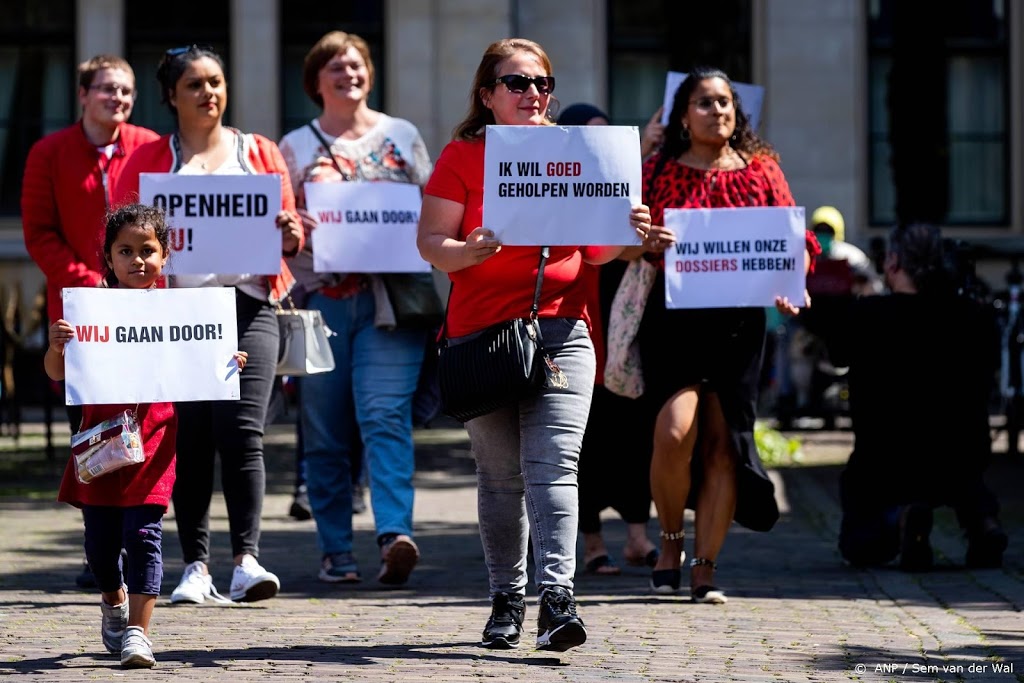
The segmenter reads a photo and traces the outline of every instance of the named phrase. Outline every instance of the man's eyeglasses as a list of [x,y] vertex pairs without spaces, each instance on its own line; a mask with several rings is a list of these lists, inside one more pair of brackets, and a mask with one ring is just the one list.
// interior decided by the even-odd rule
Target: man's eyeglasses
[[519,74],[509,74],[496,79],[493,84],[503,83],[509,92],[517,94],[525,93],[529,88],[531,84],[536,86],[538,93],[542,95],[550,94],[555,89],[555,78],[552,76],[541,76],[531,77]]
[[109,97],[122,96],[130,99],[134,98],[135,94],[133,87],[125,85],[113,83],[103,83],[89,86],[89,90],[96,90]]
[[689,101],[699,110],[704,111],[711,111],[716,103],[722,111],[728,111],[732,109],[734,105],[733,99],[726,97],[713,98],[709,97],[701,97]]

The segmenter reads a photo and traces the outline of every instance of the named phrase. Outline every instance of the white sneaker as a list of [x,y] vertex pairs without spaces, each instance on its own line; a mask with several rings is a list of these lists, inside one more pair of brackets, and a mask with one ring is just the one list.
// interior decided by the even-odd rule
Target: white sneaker
[[118,605],[109,605],[101,599],[101,610],[102,614],[101,627],[101,635],[103,644],[107,651],[114,655],[121,652],[125,630],[127,626],[129,614],[129,606],[126,586],[122,586],[126,596],[124,602]]
[[155,666],[155,658],[152,651],[152,643],[146,636],[141,626],[128,626],[125,632],[121,652],[121,666],[128,668],[149,668]]
[[243,556],[242,563],[234,568],[229,596],[231,600],[239,602],[252,602],[272,598],[277,594],[280,588],[280,583],[278,577],[264,569],[253,556],[248,554]]
[[190,603],[197,604],[203,603],[206,598],[216,594],[216,590],[213,585],[212,578],[206,571],[206,565],[200,561],[195,561],[186,566],[179,584],[172,593],[170,599],[172,604]]

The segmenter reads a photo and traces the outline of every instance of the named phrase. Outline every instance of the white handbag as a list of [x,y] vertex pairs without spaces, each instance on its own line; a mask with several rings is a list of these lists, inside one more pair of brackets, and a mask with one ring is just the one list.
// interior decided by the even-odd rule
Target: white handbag
[[612,303],[608,322],[606,352],[606,364],[604,370],[604,386],[613,393],[630,398],[637,398],[643,394],[644,384],[638,343],[636,339],[648,297],[657,274],[656,268],[642,257],[630,262],[621,280]]
[[329,338],[335,335],[327,326],[320,311],[315,309],[297,309],[289,299],[292,308],[288,309],[279,306],[276,312],[280,334],[280,349],[276,375],[302,376],[332,371],[335,367],[334,357],[330,347]]

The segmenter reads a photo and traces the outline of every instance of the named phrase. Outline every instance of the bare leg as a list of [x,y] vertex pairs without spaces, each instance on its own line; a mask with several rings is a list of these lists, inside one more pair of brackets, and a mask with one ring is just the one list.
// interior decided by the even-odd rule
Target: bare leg
[[[697,435],[697,419],[699,395],[696,387],[687,387],[668,400],[657,416],[654,435],[654,446],[651,467],[651,491],[663,533],[670,534],[682,531],[685,506],[690,486],[690,466]],[[678,569],[683,546],[683,538],[667,539],[663,537],[661,541],[661,553],[655,570]]]
[[128,597],[127,593],[122,586],[115,591],[111,592],[101,592],[103,602],[111,606],[121,605]]
[[647,536],[647,525],[640,523],[632,523],[627,525],[627,537],[623,554],[627,561],[634,562],[638,562],[643,561],[650,552],[657,548]]
[[156,601],[157,595],[139,594],[132,594],[128,596],[129,600],[129,617],[128,626],[141,626],[148,637],[148,629]]
[[[695,517],[694,557],[707,559],[715,563],[735,514],[737,493],[736,480],[736,457],[725,418],[718,397],[713,394],[706,394],[700,420],[703,436],[700,455],[703,459],[704,477],[698,496]],[[691,588],[713,585],[714,565],[702,564],[693,567],[691,573]]]

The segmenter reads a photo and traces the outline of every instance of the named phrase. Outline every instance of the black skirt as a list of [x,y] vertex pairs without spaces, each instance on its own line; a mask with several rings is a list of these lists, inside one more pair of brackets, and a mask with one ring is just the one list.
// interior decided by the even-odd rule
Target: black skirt
[[[766,317],[764,308],[694,309],[670,310],[665,308],[664,273],[659,271],[646,305],[638,336],[646,397],[660,406],[684,387],[698,386],[702,392],[714,392],[720,401],[738,459],[736,522],[752,530],[767,531],[773,527],[779,516],[773,485],[760,461],[753,435],[760,374],[764,353]],[[693,509],[702,480],[701,458],[692,459],[692,482],[687,507]]]

